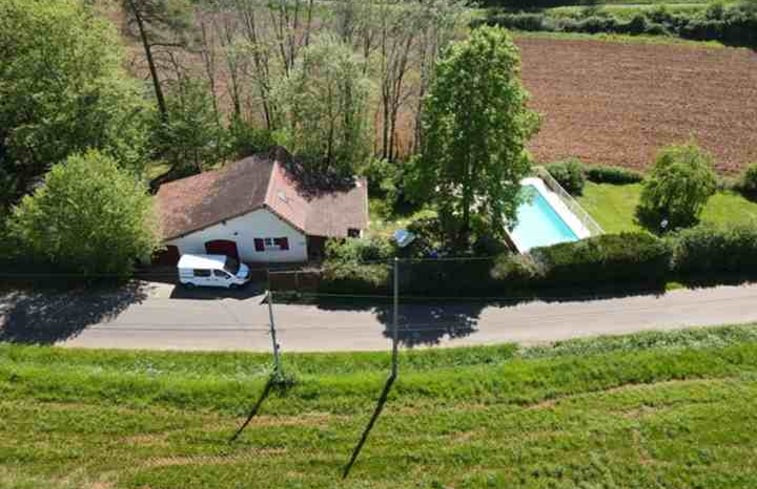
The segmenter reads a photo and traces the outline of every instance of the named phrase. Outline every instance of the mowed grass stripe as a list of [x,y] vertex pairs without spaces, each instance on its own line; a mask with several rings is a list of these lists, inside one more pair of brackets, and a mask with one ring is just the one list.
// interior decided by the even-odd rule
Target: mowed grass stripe
[[[513,346],[405,353],[400,379],[349,480],[340,482],[339,473],[371,412],[386,373],[383,358],[374,354],[331,355],[339,366],[317,376],[312,366],[324,365],[322,355],[286,355],[289,365],[298,365],[297,384],[289,391],[272,395],[237,444],[226,443],[263,384],[267,365],[266,356],[238,354],[127,353],[0,345],[0,488],[95,488],[336,487],[363,488],[430,487],[751,487],[757,482],[757,443],[751,433],[757,422],[757,327],[748,326],[577,340],[517,351]],[[249,375],[224,375],[246,361],[253,367]],[[175,373],[163,367],[181,365]],[[348,364],[361,366],[350,373]]]

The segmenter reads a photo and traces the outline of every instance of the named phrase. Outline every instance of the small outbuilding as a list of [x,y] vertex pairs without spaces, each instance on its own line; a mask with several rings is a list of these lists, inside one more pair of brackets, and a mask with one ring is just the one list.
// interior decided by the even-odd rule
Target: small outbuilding
[[368,198],[366,181],[361,178],[333,181],[305,176],[301,166],[281,147],[267,153],[248,157],[215,170],[162,184],[156,196],[162,235],[166,250],[163,254],[163,263],[178,260],[179,254],[222,254],[247,262],[304,262],[321,256],[326,238],[360,237],[368,223]]

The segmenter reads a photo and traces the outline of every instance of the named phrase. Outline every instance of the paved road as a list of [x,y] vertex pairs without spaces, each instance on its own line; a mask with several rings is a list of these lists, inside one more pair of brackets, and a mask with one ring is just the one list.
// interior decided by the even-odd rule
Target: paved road
[[[62,296],[10,294],[0,297],[0,319],[5,339],[32,339],[74,347],[200,350],[269,350],[268,309],[261,296],[248,291],[220,298],[213,292],[194,292],[192,296],[164,284],[142,284],[116,294],[70,294]],[[643,330],[757,322],[757,285],[673,291],[660,296],[651,295],[587,301],[547,302],[536,301],[507,307],[465,303],[424,305],[410,304],[401,306],[401,337],[405,346],[453,346],[507,342],[536,343],[597,334],[619,334]],[[382,350],[389,346],[388,327],[392,311],[386,306],[351,308],[274,304],[274,313],[281,346],[286,351]]]

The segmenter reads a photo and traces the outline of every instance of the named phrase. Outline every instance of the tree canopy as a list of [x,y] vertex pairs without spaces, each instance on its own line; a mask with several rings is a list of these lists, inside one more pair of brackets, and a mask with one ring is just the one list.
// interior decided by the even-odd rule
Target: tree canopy
[[0,0],[0,206],[5,206],[17,200],[54,163],[60,161],[70,154],[90,147],[99,148],[115,156],[123,166],[137,167],[143,164],[147,138],[147,111],[138,85],[129,81],[122,67],[122,54],[117,37],[108,22],[94,15],[89,7],[76,0]]
[[33,194],[25,196],[13,210],[10,220],[10,231],[28,256],[43,260],[58,269],[80,274],[84,277],[96,277],[104,275],[127,276],[136,259],[148,260],[158,242],[151,198],[146,192],[145,186],[129,172],[121,169],[111,157],[93,150],[83,154],[72,155],[63,162],[55,164],[45,176],[43,185],[37,188]]
[[423,135],[422,156],[415,166],[415,197],[426,198],[432,194],[445,227],[460,246],[467,246],[475,216],[483,234],[499,236],[504,232],[505,221],[515,221],[521,179],[529,172],[530,164],[525,144],[538,127],[538,115],[525,107],[529,96],[520,81],[520,56],[508,32],[496,27],[481,27],[473,31],[468,40],[452,43],[437,65],[435,76],[425,101],[423,116]]
[[309,166],[314,171],[350,174],[368,157],[370,150],[370,127],[367,115],[367,105],[370,87],[362,69],[362,65],[349,46],[332,36],[323,36],[306,48],[301,61],[296,63],[292,71],[275,89],[275,98],[280,109],[282,122],[282,142],[297,155],[310,162]]
[[712,162],[712,157],[693,143],[682,145],[673,145],[663,148],[658,154],[654,165],[645,182],[637,212],[640,221],[652,230],[662,231],[689,226],[696,223],[709,197],[715,193],[717,184]]

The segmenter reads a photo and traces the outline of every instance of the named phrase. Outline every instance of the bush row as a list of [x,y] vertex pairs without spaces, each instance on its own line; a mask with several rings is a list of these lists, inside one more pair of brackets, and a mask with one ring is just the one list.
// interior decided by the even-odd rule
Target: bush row
[[577,159],[574,158],[547,164],[545,168],[565,190],[574,195],[581,195],[586,181],[591,181],[597,183],[625,184],[638,183],[644,180],[644,175],[640,172],[619,167],[609,166],[590,166],[584,165]]
[[671,12],[663,8],[648,10],[641,10],[628,20],[601,11],[587,10],[588,15],[579,11],[574,15],[556,17],[544,12],[505,12],[493,14],[481,22],[517,30],[535,31],[586,33],[594,34],[605,33],[636,35],[670,35],[698,41],[718,41],[728,45],[749,47],[753,48],[757,47],[757,4],[746,2],[726,6],[716,5],[699,12]]
[[[403,296],[432,297],[515,297],[545,293],[579,294],[611,290],[661,289],[668,280],[703,282],[757,277],[757,226],[722,228],[700,226],[663,238],[646,233],[606,234],[575,242],[534,249],[530,254],[501,254],[495,257],[463,260],[445,260],[403,261],[400,265],[400,288]],[[328,293],[390,295],[392,288],[392,268],[389,263],[327,260],[319,278],[318,291]]]

